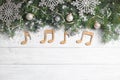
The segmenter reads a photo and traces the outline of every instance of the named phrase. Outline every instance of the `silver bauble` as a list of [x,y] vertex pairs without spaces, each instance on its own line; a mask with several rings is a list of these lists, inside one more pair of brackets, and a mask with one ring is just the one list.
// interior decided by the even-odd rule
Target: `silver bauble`
[[59,22],[61,20],[60,17],[61,16],[56,16],[55,19],[56,22]]

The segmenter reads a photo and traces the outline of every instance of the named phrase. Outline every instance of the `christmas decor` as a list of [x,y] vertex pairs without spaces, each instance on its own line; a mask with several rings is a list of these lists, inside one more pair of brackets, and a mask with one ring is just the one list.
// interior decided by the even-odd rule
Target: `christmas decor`
[[44,6],[51,8],[49,9],[53,11],[58,4],[61,4],[65,2],[62,0],[41,0],[41,3],[40,1],[39,6],[41,6],[46,5]]
[[67,15],[66,20],[69,22],[73,21],[73,17],[72,13],[71,13]]
[[51,34],[52,35],[52,39],[48,41],[48,43],[52,43],[54,40],[54,34],[55,34],[54,30],[45,30],[44,33],[44,38],[41,42],[40,40],[40,43],[43,44],[46,42],[47,38],[47,34]]
[[56,16],[55,19],[56,22],[59,22],[60,21],[60,17],[58,16]]
[[[52,31],[45,31],[45,37],[43,41],[41,41],[41,43],[45,43],[47,34],[52,34],[53,38],[52,41],[49,41],[50,43],[53,42],[54,38],[54,31],[61,29],[64,29],[65,32],[67,32],[67,35],[72,36],[79,34],[80,31],[87,28],[95,30],[99,29],[101,32],[101,34],[102,42],[106,43],[112,40],[115,40],[119,39],[120,33],[119,26],[120,28],[120,1],[118,0],[23,0],[25,1],[17,0],[0,0],[0,34],[7,34],[9,38],[10,37],[14,37],[16,31],[23,30],[23,31],[32,32],[36,32],[40,30],[38,29],[42,29],[47,25],[53,29]],[[66,42],[66,34],[64,34],[65,36],[65,41],[63,42],[60,43],[63,44]],[[82,32],[86,35],[88,33],[84,32]],[[92,36],[92,33],[89,35]],[[81,41],[77,41],[78,43]],[[88,45],[92,44],[90,43],[91,44],[86,44]]]
[[96,21],[94,27],[96,29],[100,29],[101,25],[100,23]]
[[84,35],[87,35],[91,37],[89,42],[85,43],[86,46],[90,46],[91,45],[94,34],[93,32],[85,31],[83,31],[81,39],[76,41],[76,43],[81,43],[83,41]]
[[59,43],[61,44],[65,44],[67,40],[66,41],[66,36],[69,34],[66,32],[64,32],[64,40]]
[[97,4],[98,6],[100,2],[97,0],[75,0],[77,1],[73,1],[71,4],[74,6],[76,6],[79,11],[79,14],[82,15],[85,13],[88,14],[89,13],[93,15],[95,14],[94,8],[95,9]]
[[33,14],[29,13],[26,15],[26,19],[28,20],[32,20],[34,16]]
[[16,5],[16,4],[11,2],[11,0],[6,0],[6,3],[1,6],[0,7],[0,20],[1,20],[6,23],[6,26],[10,27],[11,23],[17,19],[20,19],[19,10],[19,8],[21,8],[22,3],[20,3]]
[[28,42],[28,38],[31,39],[30,33],[26,31],[24,32],[25,40],[20,43],[23,45],[24,45]]

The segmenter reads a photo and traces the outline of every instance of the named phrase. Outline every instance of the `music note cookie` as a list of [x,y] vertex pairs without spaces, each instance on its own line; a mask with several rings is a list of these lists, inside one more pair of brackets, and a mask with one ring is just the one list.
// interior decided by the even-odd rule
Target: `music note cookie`
[[25,45],[28,41],[28,37],[31,41],[31,37],[29,33],[30,32],[24,31],[24,33],[25,41],[24,39],[21,43],[21,45]]
[[64,40],[59,43],[61,44],[65,44],[66,42],[66,38],[68,34],[67,32],[64,32]]
[[79,43],[77,44],[81,43],[84,37],[84,35],[87,35],[91,37],[89,42],[84,43],[86,44],[84,45],[89,46],[91,45],[94,34],[93,32],[85,31],[83,31],[81,39],[76,41],[76,43]]
[[41,44],[44,44],[46,42],[47,38],[47,34],[51,34],[52,35],[52,39],[47,41],[49,42],[47,43],[51,43],[54,42],[55,31],[53,29],[51,30],[45,30],[44,33],[44,40],[40,41]]

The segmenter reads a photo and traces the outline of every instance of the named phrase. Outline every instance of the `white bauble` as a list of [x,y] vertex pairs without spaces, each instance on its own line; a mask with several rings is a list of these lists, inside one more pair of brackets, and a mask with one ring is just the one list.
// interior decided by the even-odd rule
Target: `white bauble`
[[94,25],[95,30],[96,29],[100,29],[101,28],[101,24],[100,23],[96,21]]
[[61,20],[60,17],[61,16],[56,16],[55,19],[56,22],[59,22]]
[[28,20],[32,20],[34,17],[35,16],[31,13],[28,13],[26,16],[27,21]]
[[69,22],[73,21],[74,17],[73,17],[72,13],[71,13],[67,15],[66,20]]

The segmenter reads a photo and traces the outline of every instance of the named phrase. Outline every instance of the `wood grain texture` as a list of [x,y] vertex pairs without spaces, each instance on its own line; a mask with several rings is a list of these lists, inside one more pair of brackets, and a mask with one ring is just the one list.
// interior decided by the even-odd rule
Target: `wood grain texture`
[[15,66],[14,65],[8,66],[3,65],[1,66],[0,67],[0,80],[120,80],[120,65],[112,66],[108,65],[108,66],[97,65],[99,66],[93,65],[70,65],[66,66],[65,64],[65,66],[57,65],[25,65],[27,66],[23,65],[19,65]]
[[120,80],[120,53],[119,48],[0,48],[0,80]]
[[80,65],[120,65],[120,53],[119,48],[0,48],[0,64],[3,65],[34,65],[44,64],[53,65],[53,64],[58,65],[56,64],[61,65],[59,64],[64,65],[71,64]]

